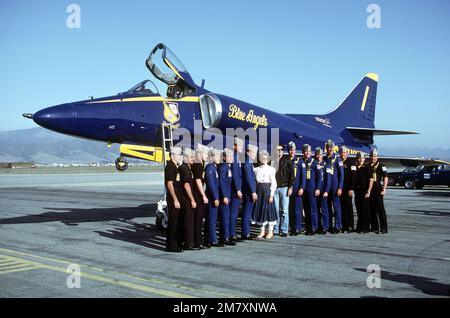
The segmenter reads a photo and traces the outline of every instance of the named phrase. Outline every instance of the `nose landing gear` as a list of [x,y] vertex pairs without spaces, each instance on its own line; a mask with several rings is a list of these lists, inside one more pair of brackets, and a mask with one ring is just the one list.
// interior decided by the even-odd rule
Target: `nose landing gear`
[[128,163],[127,159],[123,156],[121,156],[117,158],[115,162],[115,166],[118,171],[125,171],[128,167]]

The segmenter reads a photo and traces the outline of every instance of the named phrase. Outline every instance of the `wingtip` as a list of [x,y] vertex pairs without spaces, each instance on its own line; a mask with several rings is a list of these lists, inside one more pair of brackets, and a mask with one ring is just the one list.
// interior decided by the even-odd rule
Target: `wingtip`
[[377,82],[378,82],[379,76],[377,73],[369,73],[364,76],[367,77]]

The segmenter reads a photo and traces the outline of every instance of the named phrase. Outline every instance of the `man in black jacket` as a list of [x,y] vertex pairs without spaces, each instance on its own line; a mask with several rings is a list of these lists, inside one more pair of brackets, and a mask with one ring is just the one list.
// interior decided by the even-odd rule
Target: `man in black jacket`
[[342,232],[345,233],[353,232],[355,227],[354,226],[354,217],[353,202],[354,192],[356,177],[356,165],[348,157],[348,149],[345,145],[340,148],[340,156],[342,160],[344,168],[344,182],[342,191],[342,195],[340,197],[341,208],[342,228]]
[[274,197],[274,201],[277,213],[278,213],[278,219],[276,224],[274,228],[274,234],[278,234],[283,237],[287,236],[289,225],[289,197],[292,193],[292,186],[294,182],[294,173],[293,162],[287,155],[283,155],[283,146],[279,145],[277,148],[278,154],[278,165],[276,168],[276,174],[277,188]]

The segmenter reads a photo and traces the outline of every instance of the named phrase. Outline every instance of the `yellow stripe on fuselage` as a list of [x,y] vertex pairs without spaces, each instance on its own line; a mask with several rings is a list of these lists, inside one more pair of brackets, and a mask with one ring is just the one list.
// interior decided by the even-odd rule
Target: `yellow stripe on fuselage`
[[115,99],[98,101],[88,102],[87,104],[111,103],[116,102],[134,102],[149,101],[153,101],[158,102],[156,101],[165,102],[163,101],[170,102],[199,102],[199,97],[197,96],[190,96],[184,97],[180,99],[170,99],[159,96],[148,96],[146,97],[135,97],[119,99]]
[[361,111],[364,111],[367,100],[368,95],[369,91],[369,86],[366,86],[366,87],[365,91],[364,96],[361,107]]

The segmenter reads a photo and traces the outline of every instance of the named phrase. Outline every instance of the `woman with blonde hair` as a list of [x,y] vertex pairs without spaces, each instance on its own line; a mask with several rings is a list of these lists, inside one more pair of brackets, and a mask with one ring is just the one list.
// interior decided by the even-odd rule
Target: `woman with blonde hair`
[[[257,185],[257,195],[258,199],[255,204],[252,215],[252,221],[260,226],[260,234],[256,237],[259,239],[264,238],[269,239],[273,238],[273,229],[277,219],[277,215],[274,200],[274,196],[277,186],[276,178],[275,176],[276,172],[275,168],[269,165],[270,158],[269,154],[265,149],[259,153],[260,165],[254,169]],[[269,226],[269,230],[267,235],[265,235],[265,230],[267,223]]]

